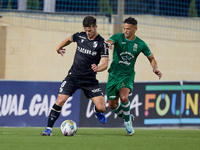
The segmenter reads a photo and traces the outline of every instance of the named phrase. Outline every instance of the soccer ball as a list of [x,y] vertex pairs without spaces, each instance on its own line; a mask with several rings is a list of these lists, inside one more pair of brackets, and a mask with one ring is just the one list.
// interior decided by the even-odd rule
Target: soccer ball
[[77,131],[77,127],[76,123],[72,120],[67,120],[63,121],[60,127],[62,134],[66,136],[73,136]]

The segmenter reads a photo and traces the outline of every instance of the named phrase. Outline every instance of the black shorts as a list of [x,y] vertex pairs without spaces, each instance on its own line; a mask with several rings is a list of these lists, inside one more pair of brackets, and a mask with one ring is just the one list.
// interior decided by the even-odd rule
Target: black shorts
[[58,94],[61,94],[73,96],[71,95],[74,94],[77,89],[82,89],[86,97],[89,98],[96,97],[102,95],[103,97],[103,92],[100,87],[99,84],[98,80],[94,78],[86,78],[73,76],[69,74],[68,74],[66,78],[63,81],[60,87]]

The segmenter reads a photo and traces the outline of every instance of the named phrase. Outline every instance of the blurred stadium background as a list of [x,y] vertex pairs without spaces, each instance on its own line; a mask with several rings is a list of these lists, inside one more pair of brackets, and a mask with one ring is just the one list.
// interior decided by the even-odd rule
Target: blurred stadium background
[[[200,42],[200,0],[0,0],[0,39],[1,52],[0,61],[0,78],[5,79],[45,80],[61,80],[66,74],[67,70],[71,65],[74,51],[69,53],[65,61],[55,56],[55,47],[65,38],[78,31],[82,31],[82,20],[87,15],[93,15],[97,18],[98,24],[98,32],[107,40],[113,33],[122,32],[122,23],[124,19],[129,16],[135,17],[139,21],[137,35],[145,40],[155,55],[158,61],[159,67],[162,71],[164,80],[200,80],[200,72],[196,69],[199,62],[200,48],[198,42]],[[142,81],[145,80],[157,80],[157,78],[147,72],[152,70],[146,61],[141,57],[136,68],[140,76],[136,76],[136,80]],[[107,81],[107,72],[98,77],[100,81]],[[66,69],[59,67],[60,61],[68,65]],[[69,49],[74,49],[75,46],[69,46]],[[52,67],[52,58],[55,65]],[[22,76],[20,69],[24,72]],[[56,72],[60,73],[58,76]],[[55,66],[57,66],[56,71]]]
[[[200,37],[195,34],[197,31],[199,35],[200,29],[199,21],[200,13],[200,0],[0,0],[0,11],[2,16],[6,23],[10,23],[14,25],[27,26],[36,28],[41,29],[64,31],[68,32],[73,30],[77,31],[77,26],[70,26],[70,28],[66,26],[59,26],[58,24],[62,24],[62,22],[73,23],[82,23],[83,15],[89,15],[87,14],[95,15],[99,19],[97,24],[103,24],[104,26],[99,32],[102,34],[109,34],[107,35],[113,34],[114,31],[105,32],[104,28],[109,28],[109,23],[116,24],[121,24],[123,21],[123,16],[130,15],[142,15],[144,19],[138,20],[140,24],[145,26],[145,30],[141,33],[143,37],[147,37],[171,40],[198,41],[200,41]],[[167,28],[168,30],[175,29],[185,29],[181,31],[183,32],[191,31],[185,36],[179,36],[168,34]],[[151,31],[152,26],[158,29],[156,33]],[[48,24],[49,21],[55,22],[57,25],[53,24]],[[155,21],[155,17],[160,19]]]

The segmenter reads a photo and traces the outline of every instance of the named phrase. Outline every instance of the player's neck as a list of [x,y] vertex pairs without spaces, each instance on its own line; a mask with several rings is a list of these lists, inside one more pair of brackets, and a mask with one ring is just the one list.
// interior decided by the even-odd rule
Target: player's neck
[[130,41],[134,40],[136,36],[134,35],[131,36],[125,39],[131,40]]
[[88,37],[89,40],[94,40],[98,35],[97,31],[91,38]]

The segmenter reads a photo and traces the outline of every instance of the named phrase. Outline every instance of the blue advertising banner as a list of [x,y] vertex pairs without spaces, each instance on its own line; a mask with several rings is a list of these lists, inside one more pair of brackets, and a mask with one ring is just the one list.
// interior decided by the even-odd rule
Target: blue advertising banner
[[[25,81],[9,81],[1,80],[0,83],[0,126],[11,126],[24,127],[35,126],[37,127],[42,126],[46,127],[49,113],[52,106],[56,101],[57,97],[57,93],[59,89],[61,82],[37,82],[31,81],[33,82]],[[70,97],[61,110],[61,114],[54,126],[59,127],[62,122],[67,119],[73,119],[79,125],[79,115],[80,93],[79,89],[72,97]]]
[[[176,81],[174,82],[135,82],[133,93],[129,95],[131,113],[135,116],[134,127],[140,127],[181,126],[195,126],[200,125],[200,82],[188,82]],[[0,126],[30,127],[45,127],[47,124],[48,116],[53,104],[56,102],[57,97],[57,93],[60,87],[61,82],[50,82],[28,81],[14,81],[0,80]],[[89,98],[88,100],[81,90],[77,90],[75,94],[67,100],[62,109],[60,116],[53,127],[59,127],[64,120],[71,119],[75,121],[78,127],[122,127],[123,119],[114,114],[108,106],[107,96],[105,95],[106,104],[107,109],[105,113],[107,120],[107,124],[101,124],[95,116],[92,109],[93,103]],[[106,83],[100,83],[100,86],[105,94],[106,94]]]
[[[135,116],[134,127],[142,127],[166,125],[172,126],[180,123],[180,107],[181,93],[180,82],[135,82],[134,87],[133,93],[131,93],[129,97],[131,113]],[[87,99],[82,92],[81,99],[80,121],[79,125],[83,127],[88,127],[92,126],[99,127],[122,127],[123,119],[114,114],[110,108],[108,108],[108,104],[106,94],[105,97],[107,109],[105,113],[108,122],[104,125],[99,122],[94,116],[92,109],[93,104],[92,101]],[[106,92],[106,83],[101,83],[101,87],[104,93]]]

